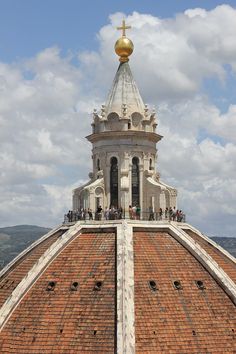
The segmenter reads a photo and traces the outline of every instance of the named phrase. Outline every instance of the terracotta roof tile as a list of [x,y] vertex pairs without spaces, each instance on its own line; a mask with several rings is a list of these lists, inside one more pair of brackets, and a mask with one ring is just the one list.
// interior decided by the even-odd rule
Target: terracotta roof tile
[[5,274],[3,276],[0,280],[0,308],[12,292],[28,272],[32,267],[38,260],[42,255],[56,240],[59,237],[66,231],[60,230],[39,244],[28,253],[24,256]]
[[208,253],[231,278],[235,283],[236,281],[236,268],[235,263],[231,262],[233,261],[225,255],[218,249],[206,240],[192,231],[190,230],[185,230],[191,237],[193,239]]
[[[115,234],[92,233],[90,234],[81,234],[64,249],[49,266],[26,295],[11,316],[1,334],[0,350],[3,354],[8,352],[22,353],[79,353],[92,352],[109,353],[114,352],[115,330]],[[52,281],[56,282],[54,290],[47,290],[48,283]],[[79,283],[77,290],[71,290],[71,285],[74,281]],[[102,281],[101,288],[96,283]]]
[[[116,344],[116,273],[115,266],[116,238],[114,233],[101,230],[96,233],[92,232],[79,235],[65,247],[39,278],[20,302],[1,332],[0,352],[7,353],[93,353],[114,353]],[[134,232],[135,320],[136,353],[231,353],[236,352],[235,340],[236,320],[235,307],[228,296],[199,262],[179,243],[167,233],[161,232]],[[6,277],[20,273],[20,281],[24,273],[24,264],[28,264],[29,269],[39,257],[39,253],[49,247],[53,240],[48,243],[35,248],[34,252],[28,254],[29,260],[23,258]],[[208,248],[208,243],[200,239],[201,245],[228,273],[235,274],[235,265],[213,247]],[[196,281],[203,282],[197,285]]]
[[[232,354],[236,349],[234,334],[233,330],[236,330],[236,308],[228,297],[206,270],[202,266],[189,252],[167,233],[147,232],[134,232],[134,250],[135,254],[134,261],[135,283],[135,320],[136,342],[136,353],[225,353],[228,349]],[[149,280],[155,280],[158,290],[154,291],[150,289]],[[176,290],[172,284],[176,280],[181,282],[182,290]],[[197,288],[196,280],[203,281],[205,289],[201,290]]]

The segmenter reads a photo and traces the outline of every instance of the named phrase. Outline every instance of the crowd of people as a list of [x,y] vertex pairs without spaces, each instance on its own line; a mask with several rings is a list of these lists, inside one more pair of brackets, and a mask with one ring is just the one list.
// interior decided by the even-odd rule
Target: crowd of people
[[157,215],[155,219],[155,212],[154,214],[153,209],[151,206],[149,209],[149,220],[153,220],[157,219],[158,220],[166,219],[171,221],[184,222],[185,222],[185,215],[182,210],[174,208],[176,207],[174,205],[173,209],[171,206],[170,208],[166,207],[164,211],[164,213],[162,208],[159,208],[159,211],[156,213]]
[[106,207],[104,212],[102,206],[98,206],[96,211],[94,214],[90,208],[87,209],[83,208],[79,210],[69,210],[67,214],[65,216],[65,221],[70,222],[72,222],[80,220],[103,220],[101,219],[110,220],[115,220],[124,218],[123,213],[123,209],[121,208],[110,207],[110,208]]
[[66,223],[67,222],[72,222],[80,220],[87,220],[85,219],[93,220],[93,214],[91,210],[92,209],[86,209],[82,208],[79,210],[69,210],[67,214],[66,213],[64,218]]
[[129,205],[129,218],[132,219],[140,220],[141,212],[141,208],[137,205],[138,206],[134,205],[135,206]]
[[83,208],[76,210],[69,210],[64,219],[65,222],[73,222],[81,220],[117,220],[127,218],[134,220],[140,220],[140,219],[152,221],[157,220],[165,220],[181,222],[185,222],[185,215],[182,210],[170,207],[170,208],[166,207],[164,211],[161,207],[157,212],[154,212],[152,207],[150,206],[147,212],[141,212],[140,206],[136,205],[135,206],[129,205],[128,215],[125,215],[121,207],[118,208],[113,206],[109,207],[111,208],[105,207],[104,211],[100,204],[97,208],[95,213],[89,208],[87,209]]

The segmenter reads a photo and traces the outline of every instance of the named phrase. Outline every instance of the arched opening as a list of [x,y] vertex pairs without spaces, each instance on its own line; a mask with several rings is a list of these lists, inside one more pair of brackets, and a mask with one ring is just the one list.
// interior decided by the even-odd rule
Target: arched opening
[[110,176],[110,194],[111,196],[110,201],[110,205],[116,207],[118,207],[118,162],[116,157],[112,157],[111,159]]
[[100,171],[100,161],[101,160],[97,159],[97,170]]
[[87,189],[85,190],[83,190],[80,196],[80,208],[88,209],[89,205],[89,193]]
[[95,207],[97,211],[100,206],[103,208],[104,206],[104,191],[102,187],[98,186],[95,190]]
[[152,159],[150,157],[149,164],[149,170],[152,170]]
[[135,156],[132,160],[132,205],[134,206],[138,206],[140,205],[139,184],[139,159],[136,157]]

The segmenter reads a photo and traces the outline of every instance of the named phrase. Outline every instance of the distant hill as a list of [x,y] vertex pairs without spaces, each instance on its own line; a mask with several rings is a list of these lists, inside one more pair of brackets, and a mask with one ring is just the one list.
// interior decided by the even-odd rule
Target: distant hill
[[[48,228],[41,227],[29,225],[18,225],[11,227],[0,228],[0,269],[2,268],[13,259],[21,252],[25,249],[32,243],[46,233],[51,230]],[[236,237],[212,237],[213,240],[229,252],[236,258]]]
[[18,225],[16,226],[0,228],[0,269],[4,267],[8,263],[32,243],[40,237],[45,234],[51,229],[47,228],[30,225]]
[[212,237],[210,238],[214,241],[229,252],[230,253],[236,258],[236,237]]

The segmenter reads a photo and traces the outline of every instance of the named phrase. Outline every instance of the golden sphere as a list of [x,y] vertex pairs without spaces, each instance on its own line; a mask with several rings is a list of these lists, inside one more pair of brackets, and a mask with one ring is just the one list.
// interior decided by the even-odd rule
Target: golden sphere
[[126,37],[122,37],[118,39],[115,44],[115,51],[118,56],[120,56],[120,61],[123,62],[130,60],[127,58],[132,54],[134,47],[132,41]]

